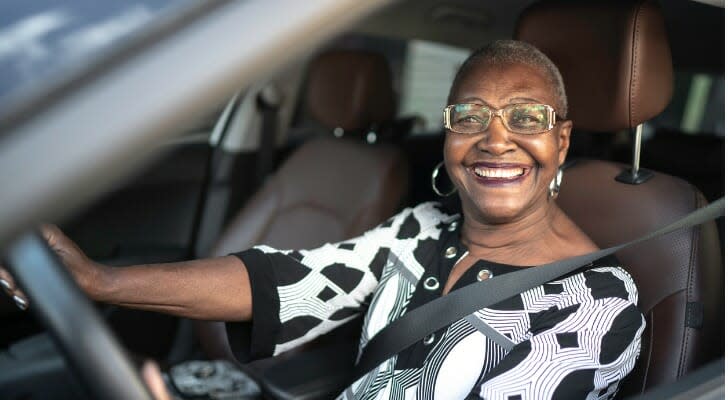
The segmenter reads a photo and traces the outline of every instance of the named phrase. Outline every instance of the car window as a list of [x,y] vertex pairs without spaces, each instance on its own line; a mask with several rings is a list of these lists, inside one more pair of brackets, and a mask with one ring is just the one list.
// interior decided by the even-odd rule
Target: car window
[[669,131],[689,135],[703,135],[725,137],[725,83],[724,76],[720,75],[687,71],[676,71],[673,96],[670,103],[663,112],[648,123],[648,134],[657,131]]
[[155,19],[164,12],[190,2],[190,0],[139,0],[119,1],[74,0],[61,2],[50,0],[5,0],[0,3],[0,104],[4,103],[11,95],[34,84],[56,76],[68,69],[82,65],[99,56],[105,51],[129,38],[135,32],[153,23]]
[[470,54],[471,50],[420,40],[411,40],[407,44],[402,76],[401,99],[399,113],[402,117],[418,115],[424,120],[423,124],[418,125],[412,133],[417,134],[440,133],[442,126],[442,111],[447,102],[447,98],[450,86],[460,65]]

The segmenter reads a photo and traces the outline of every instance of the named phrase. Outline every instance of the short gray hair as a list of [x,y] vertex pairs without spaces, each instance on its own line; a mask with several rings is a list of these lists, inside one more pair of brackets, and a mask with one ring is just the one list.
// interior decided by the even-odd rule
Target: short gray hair
[[531,44],[514,40],[496,40],[472,53],[460,67],[453,81],[448,98],[448,103],[452,104],[453,97],[461,82],[475,67],[482,65],[489,65],[518,64],[530,66],[543,72],[552,88],[557,104],[553,105],[557,114],[561,118],[566,118],[568,110],[568,103],[562,76],[555,64],[543,53]]

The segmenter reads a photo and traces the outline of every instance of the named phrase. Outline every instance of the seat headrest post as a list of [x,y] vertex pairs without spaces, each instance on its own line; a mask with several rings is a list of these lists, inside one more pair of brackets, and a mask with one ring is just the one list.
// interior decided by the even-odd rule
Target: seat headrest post
[[635,185],[641,184],[647,181],[654,176],[654,172],[644,169],[640,169],[640,158],[641,150],[642,132],[643,124],[639,124],[634,131],[633,136],[633,161],[631,169],[627,169],[621,172],[615,179],[616,180],[623,183]]
[[633,145],[633,157],[632,172],[633,176],[637,176],[639,173],[639,169],[641,149],[642,136],[643,124],[639,124],[635,129]]

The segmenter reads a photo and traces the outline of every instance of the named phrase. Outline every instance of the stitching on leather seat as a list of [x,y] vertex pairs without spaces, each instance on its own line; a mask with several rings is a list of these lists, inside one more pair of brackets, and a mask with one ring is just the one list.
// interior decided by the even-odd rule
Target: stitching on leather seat
[[629,124],[632,129],[634,127],[636,120],[635,114],[636,114],[635,106],[636,102],[636,90],[639,77],[637,75],[639,70],[637,66],[639,63],[638,51],[637,50],[639,46],[640,36],[640,25],[641,15],[643,14],[645,2],[642,2],[637,8],[633,16],[633,31],[631,44],[632,44],[631,60],[632,68],[630,76],[629,107]]
[[650,321],[649,328],[649,344],[647,347],[647,358],[646,367],[643,376],[642,389],[641,387],[640,393],[644,393],[646,389],[647,383],[647,378],[649,374],[651,363],[651,358],[653,345],[654,339],[653,341],[654,333],[654,312],[650,311],[648,315]]
[[[688,266],[688,273],[686,285],[686,302],[691,301],[694,291],[694,273],[697,255],[698,240],[701,227],[697,226],[691,229],[691,239],[690,254]],[[678,378],[686,373],[687,369],[687,348],[691,338],[693,335],[692,329],[684,325],[683,326],[682,349],[678,365]],[[694,204],[695,208],[700,207],[700,198],[698,192],[694,190]],[[685,318],[687,318],[687,314],[686,312]]]

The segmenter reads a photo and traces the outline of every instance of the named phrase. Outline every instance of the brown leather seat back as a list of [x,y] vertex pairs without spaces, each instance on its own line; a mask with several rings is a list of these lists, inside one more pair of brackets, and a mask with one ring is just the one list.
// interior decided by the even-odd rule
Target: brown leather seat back
[[223,255],[242,250],[257,244],[265,244],[284,249],[300,249],[315,248],[325,243],[339,241],[359,235],[392,215],[401,204],[407,188],[407,167],[398,150],[391,146],[372,146],[352,140],[329,138],[318,138],[307,142],[294,152],[234,219],[215,247],[213,255]]
[[[570,106],[570,117],[576,128],[593,131],[614,131],[634,127],[660,113],[669,101],[672,91],[672,67],[663,18],[657,6],[649,1],[548,1],[535,4],[522,15],[516,34],[517,38],[533,44],[554,60],[563,74]],[[639,291],[639,305],[647,321],[638,364],[621,391],[622,395],[641,393],[653,386],[671,382],[708,360],[723,356],[723,271],[716,225],[712,223],[682,231],[624,250],[617,255],[636,281]],[[591,160],[578,162],[564,171],[563,183],[558,202],[570,217],[602,248],[624,242],[656,229],[705,204],[705,199],[697,189],[681,179],[658,173],[645,183],[634,185],[618,182],[614,178],[628,166],[608,162]]]
[[[258,244],[265,244],[284,249],[315,248],[327,242],[341,241],[358,235],[373,227],[395,213],[402,204],[407,191],[408,174],[407,165],[400,151],[394,145],[382,144],[370,145],[360,141],[344,138],[322,137],[305,142],[288,158],[232,221],[215,246],[212,255],[217,256],[243,250]],[[395,115],[394,96],[389,68],[385,58],[377,54],[353,51],[331,51],[323,54],[313,61],[310,68],[307,92],[307,103],[314,118],[329,130],[340,128],[345,131],[359,132],[387,122]],[[204,352],[211,358],[233,358],[223,323],[199,322],[196,327]]]
[[[639,291],[639,306],[647,321],[638,365],[628,379],[621,394],[636,394],[654,386],[674,381],[712,358],[722,355],[723,273],[717,229],[713,222],[702,226],[680,231],[619,252],[617,256],[636,281]],[[624,242],[656,229],[706,204],[703,195],[690,184],[674,177],[659,173],[643,185],[628,185],[613,179],[627,166],[603,161],[588,160],[578,163],[565,171],[558,202],[567,213],[601,248]]]

